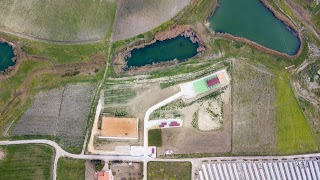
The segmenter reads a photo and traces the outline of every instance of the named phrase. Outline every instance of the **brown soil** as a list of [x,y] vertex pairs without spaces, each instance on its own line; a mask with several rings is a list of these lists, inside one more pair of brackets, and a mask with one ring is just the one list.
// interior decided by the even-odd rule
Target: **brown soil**
[[289,55],[285,53],[279,52],[275,50],[270,49],[259,44],[253,41],[249,40],[245,38],[239,37],[226,33],[214,33],[216,37],[221,37],[229,39],[234,40],[248,44],[252,46],[261,51],[287,58],[292,58],[292,59],[296,58],[300,55],[303,48],[303,40],[301,34],[301,33],[299,30],[290,19],[281,13],[277,11],[265,0],[260,0],[274,15],[275,16],[280,20],[286,24],[286,25],[295,30],[295,32],[297,32],[300,43],[300,46],[298,52],[294,55]]
[[242,60],[233,60],[232,63],[232,119],[233,126],[232,139],[232,153],[267,152],[273,152],[276,148],[276,94],[273,82],[273,75],[260,67],[254,66]]
[[286,3],[295,14],[301,22],[302,22],[306,25],[307,25],[310,30],[316,35],[319,40],[320,40],[320,30],[316,28],[316,26],[312,23],[311,19],[311,15],[305,10],[296,4],[291,0],[285,0]]
[[[157,150],[158,155],[164,155],[165,150],[169,149],[173,151],[174,154],[205,153],[220,153],[231,152],[231,104],[229,100],[230,96],[225,96],[223,99],[223,123],[222,127],[218,130],[208,131],[201,131],[196,129],[192,127],[188,127],[186,123],[182,128],[172,128],[162,129],[162,140],[163,144],[162,147]],[[225,93],[230,93],[230,88],[226,88]]]
[[135,118],[125,118],[107,117],[103,117],[102,120],[101,135],[107,137],[111,137],[130,138],[137,138],[137,119]]
[[163,62],[152,65],[148,65],[141,67],[133,67],[129,70],[125,72],[124,72],[123,68],[127,67],[126,66],[126,57],[130,57],[131,55],[131,51],[135,49],[139,49],[154,43],[157,41],[162,41],[174,38],[180,35],[181,35],[187,38],[190,38],[191,41],[199,44],[199,48],[198,46],[197,51],[199,53],[205,52],[207,48],[200,33],[192,26],[188,25],[174,25],[163,31],[156,33],[155,37],[152,41],[148,42],[145,42],[138,45],[135,45],[126,49],[124,52],[121,52],[114,56],[113,61],[114,71],[116,74],[125,73],[129,75],[135,74],[141,72],[152,71],[162,69],[162,68],[170,66],[178,63],[175,60],[167,62]]

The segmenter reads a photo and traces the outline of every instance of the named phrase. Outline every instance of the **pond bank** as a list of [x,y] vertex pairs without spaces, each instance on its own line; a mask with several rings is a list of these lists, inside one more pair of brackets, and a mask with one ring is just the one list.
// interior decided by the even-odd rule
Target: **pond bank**
[[[229,27],[229,30],[218,30],[223,27],[217,28],[208,27],[211,25],[207,25],[208,29],[213,30],[212,34],[215,36],[233,40],[245,43],[250,45],[261,51],[272,54],[287,58],[295,58],[300,55],[303,48],[303,41],[300,32],[298,28],[288,17],[277,11],[265,0],[259,0],[261,4],[260,9],[263,5],[271,14],[269,16],[273,15],[279,23],[283,23],[284,30],[285,28],[287,34],[292,32],[291,36],[295,38],[296,45],[291,46],[290,54],[289,52],[276,50],[271,46],[267,47],[265,44],[255,40],[249,40],[253,37],[250,36],[257,36],[258,31],[256,35],[247,36],[246,34],[250,32],[244,33],[240,31],[238,32],[230,31],[230,27],[235,27],[233,26],[239,27],[239,22],[232,22],[236,24],[232,26],[223,26],[224,28]],[[221,7],[217,6],[214,10],[212,14],[207,20],[208,22],[213,20],[209,18],[212,18],[215,14]],[[230,6],[232,2],[227,1],[223,9],[233,6]],[[278,31],[278,37],[283,32]],[[268,36],[273,37],[271,32]],[[220,11],[219,18],[221,18],[221,12]],[[217,16],[215,21],[219,21]],[[247,24],[248,27],[253,24]],[[283,40],[283,43],[286,43],[286,40]],[[261,33],[260,36],[264,36]],[[219,24],[221,23],[221,19],[220,20]],[[271,27],[265,26],[269,28]],[[215,26],[215,24],[212,25]],[[209,24],[212,22],[208,23]],[[261,37],[260,38],[261,41]],[[270,40],[269,41],[270,44]]]
[[[176,25],[172,26],[166,30],[156,33],[154,39],[148,42],[142,43],[138,45],[132,46],[114,56],[113,60],[114,72],[117,74],[124,72],[128,74],[156,70],[165,67],[170,66],[179,62],[176,58],[169,59],[162,61],[157,60],[153,63],[148,64],[140,66],[140,64],[138,67],[134,66],[128,65],[128,62],[132,56],[133,51],[135,55],[137,50],[144,48],[150,48],[156,45],[154,43],[162,43],[163,45],[170,42],[173,43],[173,39],[178,38],[177,41],[181,42],[181,47],[186,43],[190,45],[190,43],[197,44],[195,55],[204,52],[206,48],[205,44],[202,39],[193,27],[189,25]],[[183,40],[180,36],[188,39],[189,43]]]
[[9,65],[9,66],[2,70],[0,70],[0,76],[8,75],[9,74],[14,70],[18,63],[19,57],[18,59],[19,55],[18,49],[17,47],[14,43],[7,40],[1,37],[0,38],[0,43],[4,43],[11,47],[13,55],[13,58],[11,59],[13,63],[13,65]]

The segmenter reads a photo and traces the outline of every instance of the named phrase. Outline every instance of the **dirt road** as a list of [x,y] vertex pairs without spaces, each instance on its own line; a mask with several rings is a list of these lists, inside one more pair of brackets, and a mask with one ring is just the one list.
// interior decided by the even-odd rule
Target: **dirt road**
[[291,8],[299,20],[305,24],[314,34],[320,41],[320,30],[317,29],[311,21],[311,15],[305,10],[290,0],[285,0],[286,4]]

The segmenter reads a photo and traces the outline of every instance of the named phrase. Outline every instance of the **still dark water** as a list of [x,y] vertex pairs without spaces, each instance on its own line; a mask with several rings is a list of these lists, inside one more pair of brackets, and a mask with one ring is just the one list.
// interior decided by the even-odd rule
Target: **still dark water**
[[129,58],[127,58],[127,62],[128,68],[133,67],[131,66],[139,67],[150,64],[155,63],[168,61],[176,59],[182,61],[192,57],[196,55],[197,53],[198,43],[194,43],[188,38],[186,38],[182,36],[178,36],[178,37],[171,39],[163,41],[158,41],[155,43],[139,49],[134,49],[131,53],[132,56]]
[[215,13],[209,18],[210,26],[214,31],[218,32],[222,32],[231,34],[235,36],[242,37],[246,38],[268,48],[291,55],[295,55],[300,47],[300,42],[298,37],[296,33],[285,25],[285,24],[274,16],[272,12],[268,9],[258,0],[220,0],[219,2],[220,4]]
[[16,63],[12,61],[12,58],[15,56],[13,50],[11,46],[10,46],[6,43],[0,43],[0,71],[2,71],[8,68],[10,66],[12,66]]

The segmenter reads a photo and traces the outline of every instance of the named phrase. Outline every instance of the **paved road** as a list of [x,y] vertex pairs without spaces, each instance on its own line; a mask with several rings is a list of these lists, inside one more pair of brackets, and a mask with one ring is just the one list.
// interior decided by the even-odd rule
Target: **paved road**
[[144,180],[146,180],[147,176],[147,170],[146,172],[147,166],[147,160],[145,159],[149,159],[148,152],[148,128],[147,130],[148,125],[147,124],[149,120],[149,117],[153,111],[174,101],[181,98],[183,94],[184,93],[180,92],[164,100],[159,103],[156,104],[147,110],[147,111],[144,118],[144,153],[143,168]]
[[[121,161],[130,161],[143,162],[146,164],[151,161],[164,162],[162,161],[171,162],[192,162],[193,166],[198,164],[205,160],[209,161],[213,160],[220,161],[236,160],[240,161],[245,160],[262,160],[271,159],[275,160],[288,159],[294,159],[298,158],[299,159],[303,158],[305,159],[313,157],[319,157],[320,153],[308,154],[297,155],[285,156],[244,156],[222,157],[216,157],[194,158],[168,159],[158,159],[160,158],[153,159],[149,157],[139,157],[125,156],[103,155],[94,155],[74,154],[67,152],[60,147],[57,143],[49,140],[20,140],[16,141],[0,141],[0,145],[24,144],[45,144],[53,147],[56,153],[54,163],[53,179],[55,180],[57,176],[56,177],[57,164],[59,157],[67,157],[71,158],[89,160],[94,159],[98,159],[106,161],[120,160]],[[146,175],[147,169],[144,169],[144,179],[146,179]],[[194,174],[194,166],[193,168],[193,176]]]

